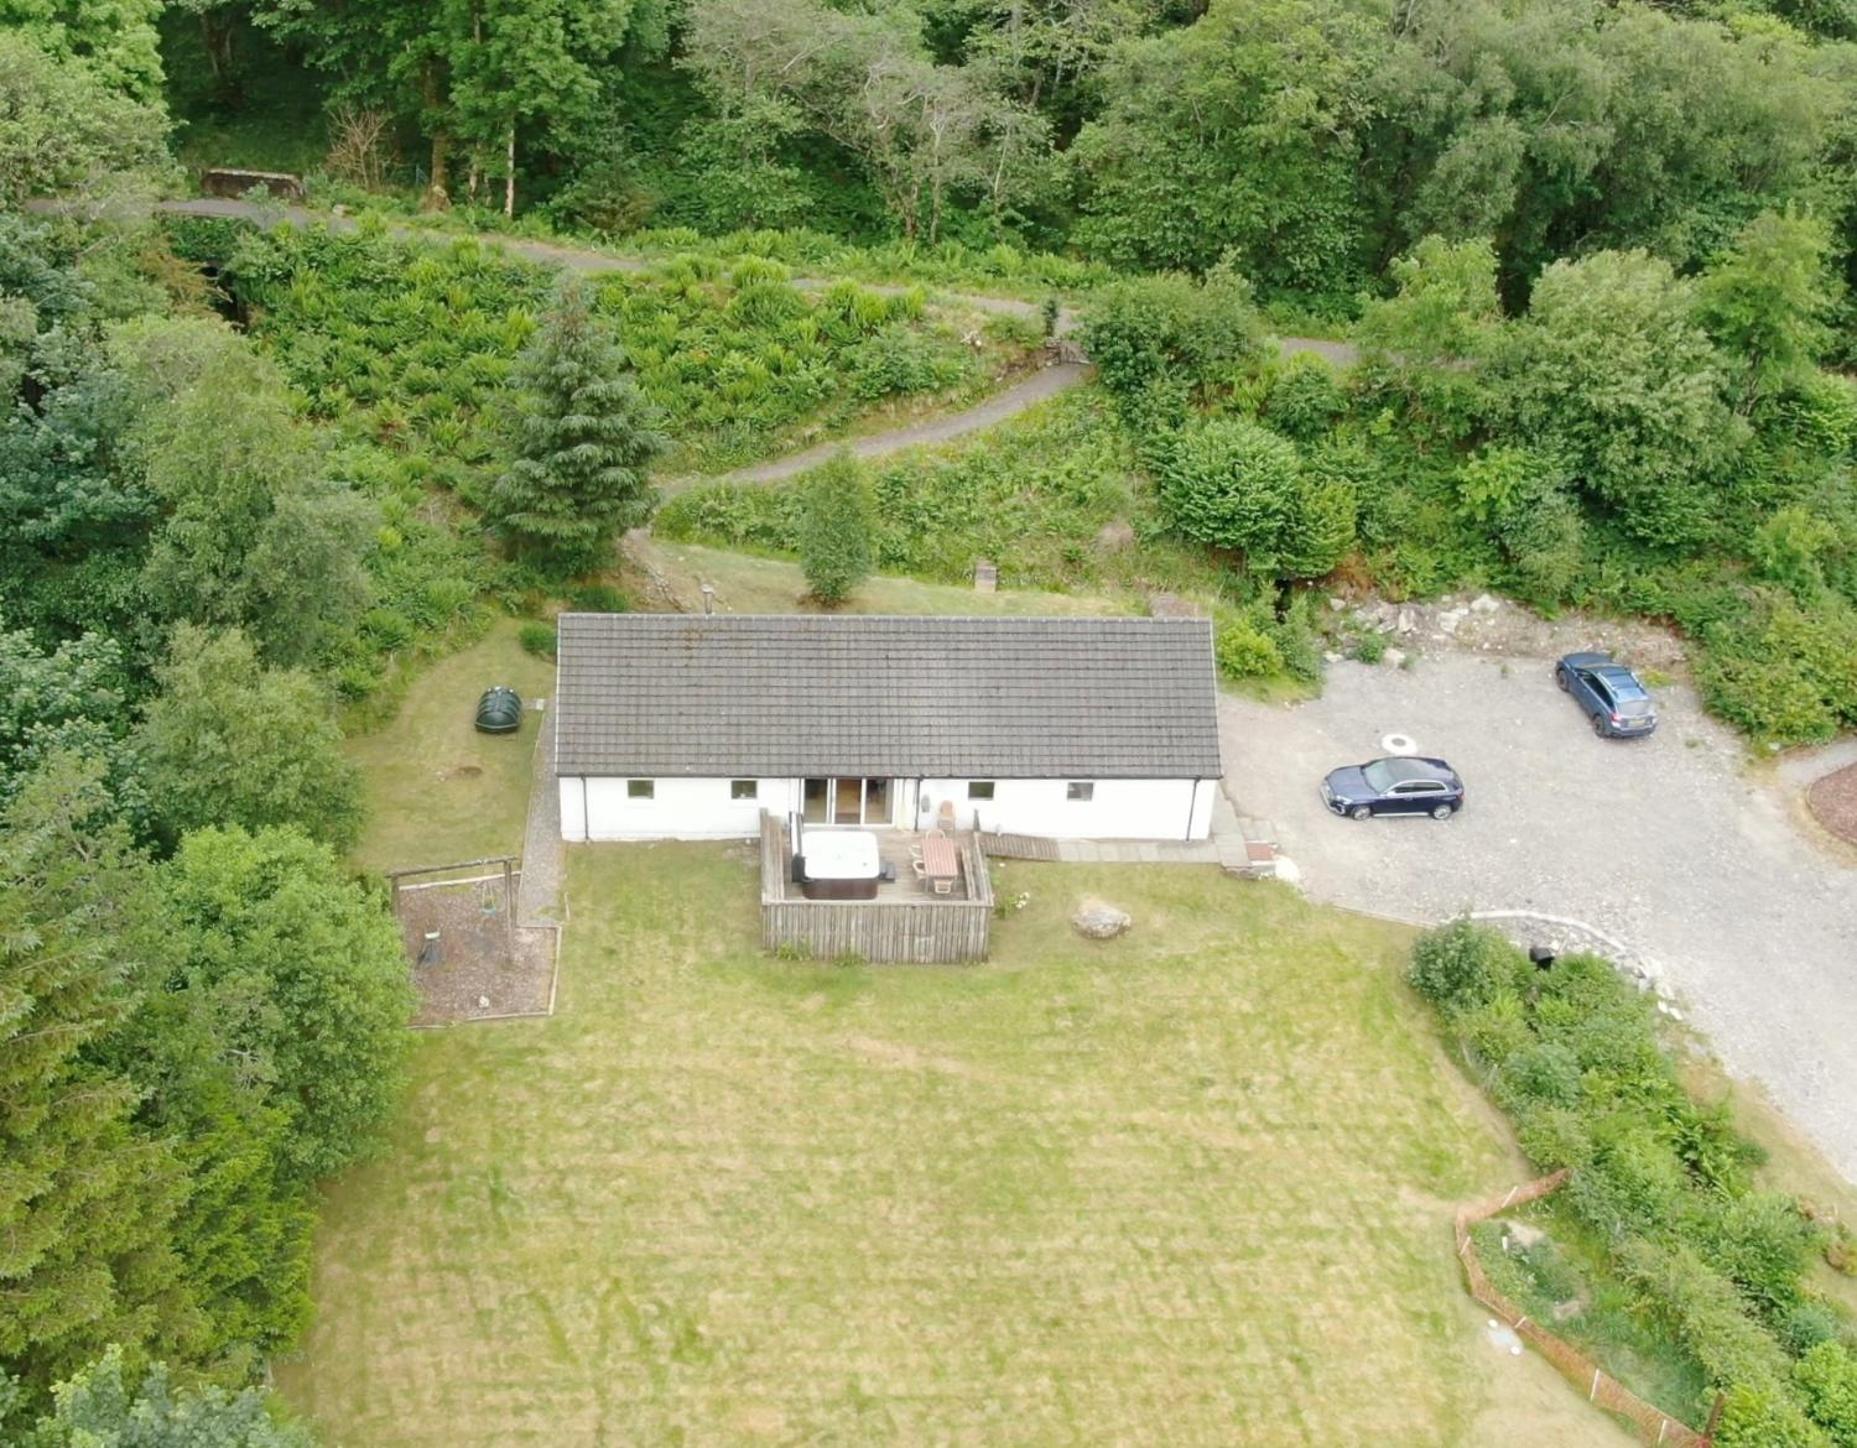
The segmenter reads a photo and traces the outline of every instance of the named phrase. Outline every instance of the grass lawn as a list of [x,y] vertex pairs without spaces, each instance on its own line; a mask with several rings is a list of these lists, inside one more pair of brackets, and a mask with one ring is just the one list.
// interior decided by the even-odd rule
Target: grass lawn
[[[744,847],[669,845],[573,849],[560,1013],[552,1019],[432,1033],[416,1042],[411,1093],[386,1157],[334,1184],[322,1215],[314,1282],[317,1322],[296,1359],[277,1364],[281,1390],[338,1445],[727,1442],[1623,1443],[1539,1359],[1496,1353],[1460,1286],[1450,1248],[1450,1204],[1513,1181],[1520,1170],[1486,1108],[1444,1056],[1425,1014],[1397,980],[1409,939],[1401,929],[1313,908],[1288,891],[1182,867],[1007,866],[1001,894],[1031,901],[997,926],[994,962],[970,968],[836,966],[774,960],[756,950],[753,867]],[[1135,914],[1132,934],[1106,945],[1079,941],[1065,920],[1081,895],[1100,894]]]
[[521,852],[535,739],[545,715],[525,711],[521,732],[512,736],[484,736],[473,729],[476,703],[484,689],[496,684],[510,684],[526,701],[553,695],[553,664],[523,652],[517,644],[518,622],[503,618],[480,641],[422,669],[412,683],[396,718],[384,727],[350,740],[349,751],[365,778],[368,823],[353,858],[358,865],[373,870],[443,863],[496,854]]

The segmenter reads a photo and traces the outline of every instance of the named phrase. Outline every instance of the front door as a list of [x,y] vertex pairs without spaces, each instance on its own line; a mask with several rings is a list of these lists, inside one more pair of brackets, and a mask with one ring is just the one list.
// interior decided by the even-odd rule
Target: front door
[[881,827],[891,824],[891,781],[887,779],[869,779],[853,777],[805,778],[802,793],[802,816],[806,823]]

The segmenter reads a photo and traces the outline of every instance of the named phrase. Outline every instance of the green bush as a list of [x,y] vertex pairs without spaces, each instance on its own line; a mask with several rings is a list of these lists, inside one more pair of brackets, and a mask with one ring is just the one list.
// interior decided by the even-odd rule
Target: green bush
[[1646,1301],[1701,1364],[1710,1382],[1720,1388],[1776,1389],[1789,1377],[1790,1365],[1777,1341],[1749,1317],[1733,1284],[1705,1264],[1691,1248],[1680,1244],[1667,1245],[1640,1238],[1626,1242],[1616,1255],[1621,1274],[1644,1293]]
[[1214,638],[1214,654],[1220,673],[1228,678],[1238,679],[1272,677],[1283,673],[1284,662],[1275,642],[1245,615],[1235,614],[1222,617],[1216,626]]
[[522,649],[534,656],[552,661],[557,656],[557,628],[553,622],[530,621],[522,624],[518,633],[518,640]]
[[1316,577],[1333,569],[1354,541],[1355,503],[1352,485],[1336,477],[1306,474],[1294,443],[1266,428],[1242,418],[1228,417],[1195,422],[1155,444],[1159,494],[1169,519],[1182,534],[1208,546],[1243,553],[1247,567],[1259,575],[1286,578]]
[[595,582],[576,585],[568,591],[567,599],[573,610],[583,612],[621,613],[630,611],[631,599],[621,588],[611,584]]
[[1202,281],[1171,273],[1119,282],[1100,291],[1087,311],[1081,339],[1123,416],[1136,431],[1179,424],[1194,397],[1231,380],[1241,366],[1260,354],[1263,333],[1248,283],[1227,269],[1216,269]]
[[872,566],[872,526],[870,490],[851,457],[842,454],[807,478],[801,496],[799,544],[802,567],[813,599],[829,607],[841,604],[868,575]]
[[1837,1448],[1857,1448],[1857,1359],[1842,1342],[1820,1341],[1808,1350],[1794,1368],[1793,1379],[1810,1417],[1828,1431]]
[[1301,443],[1314,443],[1323,438],[1348,409],[1348,398],[1332,367],[1321,356],[1305,353],[1294,356],[1273,371],[1263,400],[1263,416],[1270,426]]
[[1526,965],[1521,953],[1495,930],[1461,919],[1425,933],[1416,945],[1407,978],[1418,993],[1448,1013],[1483,1005],[1513,990],[1517,972]]
[[1778,1387],[1752,1387],[1740,1385],[1726,1393],[1723,1411],[1712,1440],[1720,1448],[1833,1448],[1833,1440],[1807,1418],[1801,1408]]
[[1783,743],[1821,742],[1834,737],[1841,727],[1857,724],[1857,608],[1837,596],[1823,596],[1807,611],[1788,593],[1765,587],[1748,590],[1741,616],[1709,623],[1703,630],[1703,648],[1696,670],[1705,700],[1711,709],[1757,738]]
[[1778,1336],[1788,1352],[1794,1356],[1802,1358],[1820,1344],[1839,1342],[1847,1328],[1846,1321],[1836,1308],[1821,1298],[1808,1298],[1798,1302],[1787,1310],[1777,1327]]
[[1776,1322],[1800,1302],[1801,1280],[1815,1254],[1820,1238],[1792,1198],[1772,1193],[1752,1193],[1730,1200],[1707,1218],[1700,1228],[1700,1245],[1709,1263],[1730,1278],[1757,1309]]
[[894,395],[942,391],[966,382],[973,370],[969,355],[901,325],[889,325],[853,346],[845,358],[850,390],[857,397],[871,402]]
[[1563,1042],[1537,1040],[1513,1054],[1504,1062],[1498,1090],[1506,1097],[1524,1105],[1541,1104],[1570,1107],[1578,1104],[1581,1094],[1582,1071],[1578,1056]]

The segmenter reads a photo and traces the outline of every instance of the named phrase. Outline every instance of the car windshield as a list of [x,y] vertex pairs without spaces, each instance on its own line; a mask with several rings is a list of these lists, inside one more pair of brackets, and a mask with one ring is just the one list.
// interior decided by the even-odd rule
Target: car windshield
[[1623,698],[1618,702],[1617,711],[1621,716],[1634,718],[1649,716],[1653,711],[1653,705],[1649,699],[1641,694],[1634,698]]

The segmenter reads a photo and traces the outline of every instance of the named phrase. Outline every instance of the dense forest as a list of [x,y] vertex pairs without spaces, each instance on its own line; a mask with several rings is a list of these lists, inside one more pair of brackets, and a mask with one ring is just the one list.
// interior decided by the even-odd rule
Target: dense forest
[[1269,301],[1340,316],[1389,283],[1389,266],[1427,236],[1493,242],[1506,304],[1519,306],[1548,262],[1610,248],[1644,248],[1685,274],[1708,262],[1762,209],[1810,208],[1831,226],[1836,269],[1848,276],[1855,241],[1857,11],[1842,3],[1646,5],[1289,0],[1201,7],[1160,0],[934,0],[877,7],[806,0],[646,0],[327,4],[251,2],[173,6],[140,36],[125,28],[110,68],[156,96],[163,54],[177,111],[207,137],[287,125],[291,104],[325,131],[325,153],[289,152],[352,182],[395,182],[426,202],[540,213],[561,227],[734,229],[809,226],[847,237],[1073,249],[1123,268],[1202,270],[1225,258]]
[[[1420,598],[1462,586],[1499,588],[1545,611],[1577,606],[1668,620],[1687,635],[1706,702],[1762,744],[1826,739],[1857,720],[1857,2],[1490,0],[906,0],[884,6],[769,0],[0,0],[0,1069],[0,1438],[31,1443],[297,1443],[253,1384],[304,1324],[316,1184],[376,1147],[394,1108],[410,1000],[399,936],[378,884],[349,867],[364,805],[342,736],[393,709],[413,663],[471,636],[491,612],[627,606],[612,541],[627,526],[805,559],[816,605],[840,603],[872,568],[956,581],[987,555],[1010,586],[1195,591],[1216,611],[1219,664],[1231,678],[1315,680],[1338,638],[1325,590]],[[781,488],[700,481],[884,405],[972,396],[1043,347],[1035,326],[947,321],[920,287],[858,285],[849,276],[1001,289],[1075,311],[1098,384],[951,454],[832,465]],[[312,200],[374,213],[355,233],[149,217],[147,201],[222,163],[303,172]],[[504,229],[623,243],[652,264],[571,283],[460,233]],[[1351,337],[1358,366],[1279,358],[1267,336],[1298,327]],[[658,511],[654,476],[698,479]],[[379,213],[432,227],[425,240],[393,233]]]

